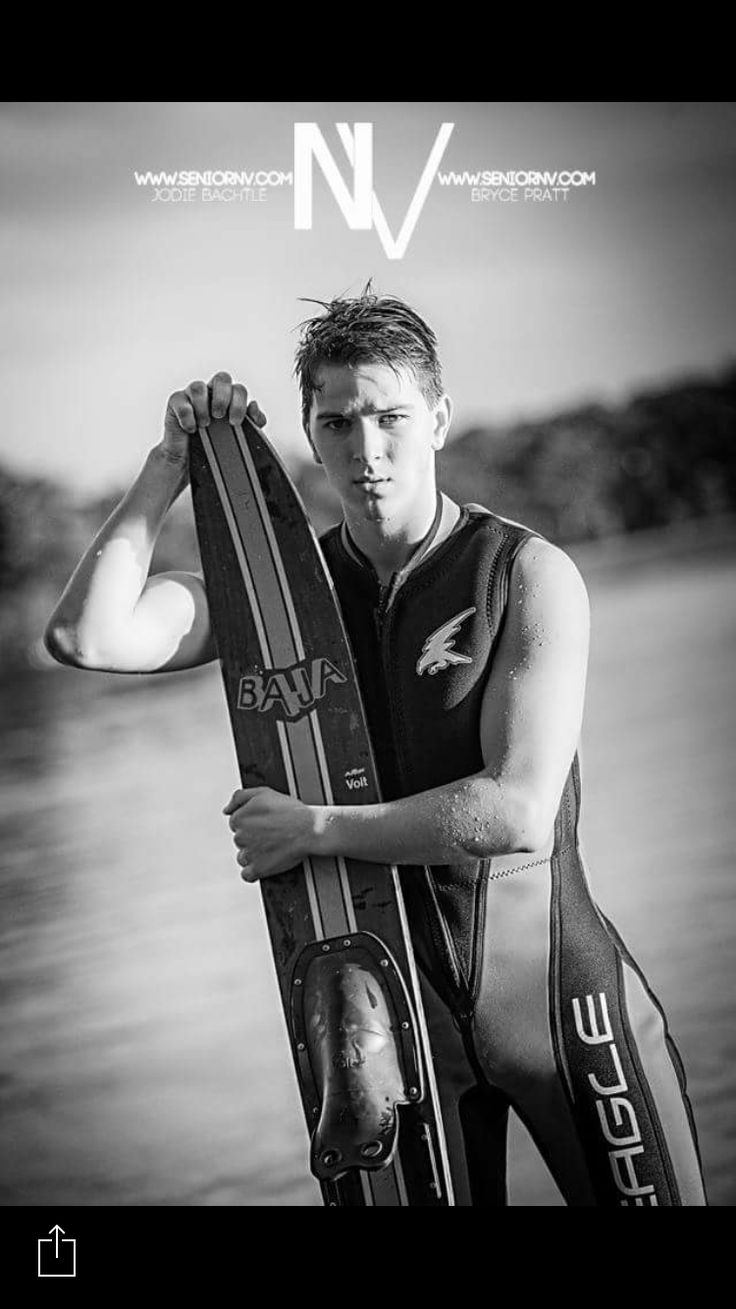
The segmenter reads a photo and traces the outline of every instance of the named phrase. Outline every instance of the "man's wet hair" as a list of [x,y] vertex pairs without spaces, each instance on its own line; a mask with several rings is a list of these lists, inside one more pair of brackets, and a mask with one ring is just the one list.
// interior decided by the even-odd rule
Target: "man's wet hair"
[[296,352],[294,372],[300,387],[303,430],[309,434],[309,418],[313,396],[318,391],[317,376],[321,365],[327,363],[350,366],[368,363],[386,364],[396,372],[403,367],[413,370],[420,391],[430,407],[437,404],[443,393],[441,370],[435,334],[419,314],[398,297],[375,294],[370,280],[358,297],[337,297],[328,302],[304,298],[306,302],[320,305],[325,312],[300,323],[300,342]]

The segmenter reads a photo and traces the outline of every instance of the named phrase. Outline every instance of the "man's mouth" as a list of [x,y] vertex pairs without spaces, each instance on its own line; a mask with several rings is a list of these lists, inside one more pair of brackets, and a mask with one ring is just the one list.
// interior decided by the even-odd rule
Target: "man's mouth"
[[385,478],[379,478],[363,477],[358,479],[354,479],[355,484],[360,485],[375,485],[389,481],[391,479]]

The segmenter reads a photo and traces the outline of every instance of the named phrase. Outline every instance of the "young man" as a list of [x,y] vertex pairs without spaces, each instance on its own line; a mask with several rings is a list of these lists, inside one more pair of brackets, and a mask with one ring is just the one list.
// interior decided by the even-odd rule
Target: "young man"
[[[451,419],[432,330],[400,300],[366,293],[357,299],[337,299],[305,326],[297,355],[304,427],[314,453],[341,500],[344,521],[321,538],[353,645],[385,799],[371,806],[309,806],[263,787],[236,791],[226,807],[244,880],[255,883],[320,852],[399,864],[419,966],[460,1204],[504,1205],[508,1108],[514,1106],[536,1141],[568,1204],[592,1206],[704,1205],[705,1199],[684,1073],[661,1009],[633,960],[590,896],[578,841],[580,774],[577,754],[587,665],[589,614],[585,586],[568,556],[532,531],[475,505],[460,507],[436,489],[435,454],[445,442]],[[236,426],[248,414],[261,426],[266,420],[243,386],[221,372],[169,397],[162,441],[151,452],[138,479],[82,559],[50,621],[46,641],[56,659],[82,667],[118,671],[168,671],[214,659],[203,580],[184,572],[147,577],[153,547],[166,512],[186,482],[188,434],[224,415]]]

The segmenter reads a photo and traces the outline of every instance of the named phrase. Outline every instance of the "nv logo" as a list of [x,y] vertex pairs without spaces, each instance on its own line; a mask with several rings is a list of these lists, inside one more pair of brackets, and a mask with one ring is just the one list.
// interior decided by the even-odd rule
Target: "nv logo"
[[238,709],[263,713],[273,711],[278,718],[290,721],[296,721],[311,711],[317,702],[324,697],[330,683],[343,684],[347,678],[326,658],[320,657],[281,669],[266,669],[259,673],[243,676],[239,681],[237,704]]
[[445,122],[441,124],[424,166],[398,235],[393,238],[374,187],[373,176],[373,124],[369,122],[356,122],[351,130],[347,123],[337,123],[336,128],[352,171],[352,192],[342,175],[318,125],[313,122],[294,123],[294,230],[311,230],[313,211],[313,163],[317,162],[350,230],[376,230],[387,258],[397,260],[403,258],[426,200],[454,127],[453,123]]
[[421,654],[416,666],[418,676],[427,671],[431,676],[453,665],[472,663],[472,657],[454,651],[454,638],[458,633],[463,622],[476,611],[474,606],[461,612],[430,634],[424,642]]

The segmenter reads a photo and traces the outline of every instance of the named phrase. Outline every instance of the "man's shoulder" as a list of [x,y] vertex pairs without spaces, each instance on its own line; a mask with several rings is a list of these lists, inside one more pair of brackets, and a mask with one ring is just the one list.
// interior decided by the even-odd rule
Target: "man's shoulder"
[[584,604],[587,599],[587,591],[582,576],[572,558],[559,546],[528,525],[502,515],[479,504],[471,503],[464,506],[473,521],[480,527],[485,523],[491,531],[500,532],[510,539],[511,582],[523,593],[542,584],[547,592],[551,590],[578,597]]
[[520,522],[478,503],[470,502],[462,506],[472,518],[480,520],[488,519],[490,523],[511,529],[515,529],[524,534],[538,534],[535,529],[526,524]]
[[584,580],[575,562],[562,548],[540,535],[531,535],[521,545],[514,559],[509,583],[518,590],[521,602],[536,595],[564,598],[587,611],[589,607],[588,595]]
[[544,540],[536,530],[528,525],[508,517],[475,502],[463,505],[466,524],[476,532],[485,533],[497,541],[501,538],[507,541],[510,546],[516,550],[523,546],[529,538]]

